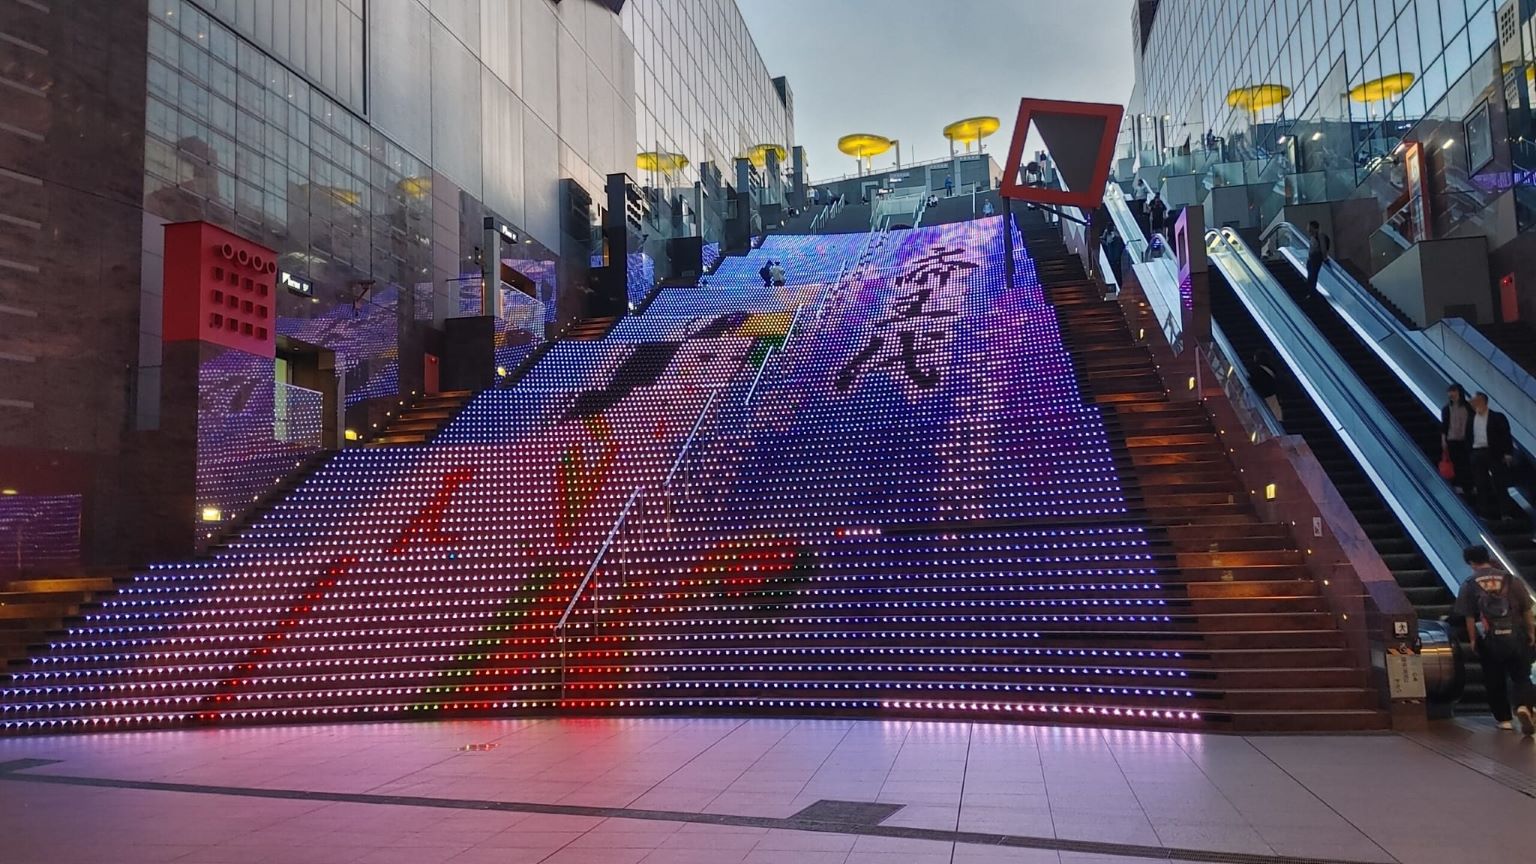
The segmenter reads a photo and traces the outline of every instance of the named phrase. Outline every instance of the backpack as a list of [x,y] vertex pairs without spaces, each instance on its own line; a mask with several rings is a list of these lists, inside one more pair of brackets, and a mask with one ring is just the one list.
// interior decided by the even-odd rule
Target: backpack
[[[1501,635],[1523,630],[1524,622],[1515,612],[1511,597],[1513,578],[1507,574],[1496,571],[1491,573],[1477,577],[1478,588],[1477,601],[1480,615],[1491,634]],[[1501,584],[1500,590],[1496,592],[1490,591],[1485,587],[1484,580],[1496,576]]]

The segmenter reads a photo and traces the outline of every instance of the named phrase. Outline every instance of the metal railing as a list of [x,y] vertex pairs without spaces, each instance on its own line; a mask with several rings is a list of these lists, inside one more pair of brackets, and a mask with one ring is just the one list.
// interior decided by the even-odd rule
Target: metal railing
[[847,174],[836,177],[810,181],[809,186],[820,188],[828,184],[839,183],[847,180],[867,177],[873,179],[896,173],[917,169],[924,169],[936,165],[959,162],[966,163],[991,158],[992,152],[983,150],[967,153],[961,153],[884,168]]
[[[1318,290],[1339,315],[1431,414],[1437,416],[1450,383],[1460,383],[1473,392],[1487,392],[1491,403],[1509,419],[1515,444],[1527,455],[1536,453],[1536,383],[1512,360],[1459,318],[1440,322],[1424,331],[1409,328],[1393,315],[1337,262],[1329,257],[1319,275]],[[1280,222],[1263,234],[1264,247],[1304,274],[1311,245],[1309,237],[1292,223]],[[1529,510],[1529,501],[1519,500]]]
[[1512,573],[1516,569],[1497,542],[1484,531],[1481,523],[1422,455],[1416,442],[1408,435],[1279,285],[1258,258],[1232,229],[1207,232],[1209,257],[1227,279],[1236,294],[1332,428],[1337,433],[1443,581],[1454,593],[1466,574],[1461,552],[1468,545],[1483,544]]
[[[637,535],[649,535],[652,530],[663,530],[671,534],[676,498],[690,493],[690,485],[698,480],[691,467],[694,455],[702,452],[702,445],[719,422],[725,409],[739,401],[731,398],[757,379],[747,373],[752,364],[744,362],[726,381],[713,390],[696,417],[682,446],[662,477],[653,484],[639,484],[631,492],[608,530],[554,626],[560,657],[562,698],[566,697],[571,641],[583,635],[572,631],[586,629],[595,636],[601,611],[596,606],[596,594],[605,566],[616,560],[620,586],[627,584],[630,540]],[[587,625],[574,620],[588,591],[593,593],[592,621]],[[647,523],[647,516],[654,516],[658,523]]]

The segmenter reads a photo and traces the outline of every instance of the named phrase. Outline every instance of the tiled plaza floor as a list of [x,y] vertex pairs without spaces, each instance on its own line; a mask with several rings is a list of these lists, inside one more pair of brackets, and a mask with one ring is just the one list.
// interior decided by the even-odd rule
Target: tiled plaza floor
[[[1159,859],[1255,864],[1277,858],[1417,864],[1530,858],[1536,820],[1536,744],[1483,723],[1448,725],[1421,736],[1244,737],[956,723],[697,719],[534,719],[430,724],[315,726],[0,739],[0,860],[8,864],[184,862],[546,864],[1094,864]],[[821,800],[900,804],[883,822],[804,821],[794,814]]]

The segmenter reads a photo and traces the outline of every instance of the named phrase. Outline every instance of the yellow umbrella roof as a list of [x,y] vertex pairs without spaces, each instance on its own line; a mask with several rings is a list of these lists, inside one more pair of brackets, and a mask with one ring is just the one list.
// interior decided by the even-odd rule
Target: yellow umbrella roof
[[1291,89],[1283,85],[1266,83],[1233,89],[1227,95],[1227,102],[1230,107],[1243,109],[1249,111],[1256,111],[1280,105],[1291,95]]
[[1414,74],[1406,72],[1398,72],[1357,85],[1348,92],[1352,100],[1363,103],[1394,99],[1408,90],[1416,79]]
[[879,155],[888,151],[893,145],[893,141],[883,136],[867,133],[856,133],[843,136],[838,140],[838,149],[845,154],[859,158],[867,158]]
[[748,151],[747,157],[755,167],[763,168],[767,162],[767,154],[772,151],[781,165],[785,162],[788,154],[786,148],[778,144],[760,144],[755,146]]
[[659,151],[646,151],[638,154],[636,158],[637,167],[641,170],[668,173],[674,172],[687,167],[690,163],[687,157],[681,154]]
[[1000,128],[1000,118],[993,116],[979,116],[962,119],[946,125],[943,129],[944,136],[953,141],[977,141],[993,134]]

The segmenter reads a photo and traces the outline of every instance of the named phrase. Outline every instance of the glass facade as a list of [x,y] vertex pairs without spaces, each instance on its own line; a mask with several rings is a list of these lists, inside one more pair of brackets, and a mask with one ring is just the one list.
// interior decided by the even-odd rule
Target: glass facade
[[[1493,0],[1260,0],[1241,4],[1211,0],[1169,0],[1161,4],[1142,54],[1137,83],[1148,112],[1167,116],[1170,145],[1198,139],[1207,131],[1260,148],[1267,142],[1254,139],[1254,128],[1315,112],[1365,126],[1379,125],[1390,118],[1421,118],[1496,40]],[[1380,98],[1349,98],[1350,90],[1403,73],[1413,77],[1402,93],[1389,86]],[[1284,88],[1285,98],[1245,104],[1233,92],[1268,83]],[[1344,91],[1323,86],[1340,63],[1343,73]]]
[[[1164,174],[1207,174],[1209,186],[1247,186],[1251,227],[1265,227],[1285,205],[1372,200],[1375,208],[1352,206],[1348,225],[1339,229],[1343,247],[1359,249],[1356,263],[1374,273],[1415,242],[1430,238],[1483,235],[1495,249],[1536,225],[1529,149],[1531,12],[1518,0],[1268,0],[1238,4],[1213,0],[1165,0],[1138,6],[1145,26],[1139,52],[1136,85],[1121,142],[1139,166],[1162,165]],[[1409,177],[1408,161],[1425,169]]]
[[734,158],[749,156],[758,145],[780,145],[787,153],[794,141],[792,111],[779,94],[734,0],[685,0],[677,2],[634,0],[625,4],[622,14],[624,29],[635,46],[636,152],[681,154],[689,164],[675,171],[673,185],[690,185],[698,179],[698,164],[709,161],[728,176]]

